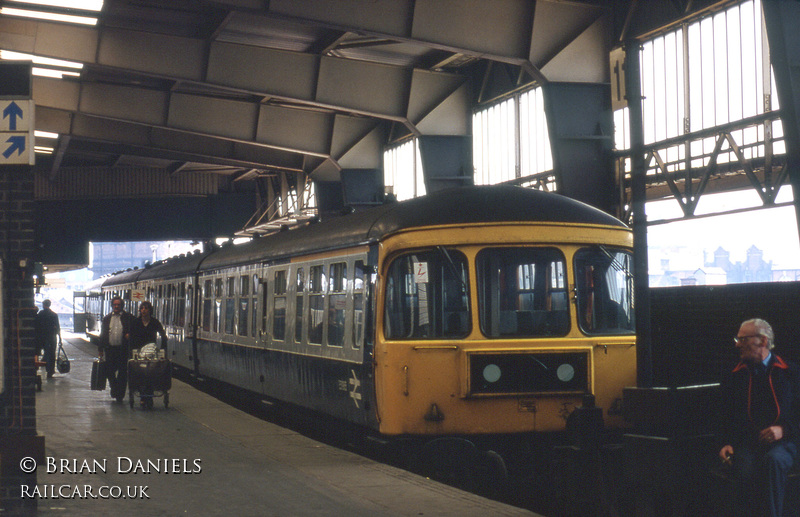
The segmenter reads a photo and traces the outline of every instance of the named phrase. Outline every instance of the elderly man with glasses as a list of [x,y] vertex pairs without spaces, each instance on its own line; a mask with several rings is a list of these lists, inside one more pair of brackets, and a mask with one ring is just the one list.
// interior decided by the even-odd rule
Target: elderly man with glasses
[[752,319],[742,323],[734,341],[741,360],[723,381],[721,392],[723,446],[718,453],[722,461],[731,465],[735,483],[735,497],[738,501],[737,510],[743,515],[781,515],[788,476],[797,455],[797,443],[800,438],[800,373],[798,367],[774,353],[774,334],[770,325],[762,319]]
[[123,401],[127,387],[127,363],[130,353],[129,344],[132,324],[134,320],[133,316],[124,310],[123,300],[119,297],[114,297],[111,302],[112,312],[106,315],[102,321],[100,338],[99,355],[106,360],[105,371],[110,387],[111,395],[118,403]]

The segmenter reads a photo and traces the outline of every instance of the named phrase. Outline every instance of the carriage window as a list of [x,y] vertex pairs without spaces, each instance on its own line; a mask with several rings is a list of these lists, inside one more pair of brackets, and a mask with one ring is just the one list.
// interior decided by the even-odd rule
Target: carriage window
[[186,290],[185,305],[185,310],[184,315],[189,313],[190,317],[184,321],[187,327],[191,326],[191,320],[193,319],[194,289],[190,282]]
[[178,285],[178,290],[176,296],[176,319],[175,324],[180,327],[183,327],[185,324],[186,302],[186,282],[180,282]]
[[575,256],[575,268],[577,295],[578,319],[581,329],[588,334],[631,334],[635,333],[633,302],[633,286],[632,257],[630,252],[598,246],[599,247],[580,249]]
[[253,315],[251,319],[252,322],[251,333],[252,336],[257,336],[257,323],[258,319],[257,314],[257,303],[259,280],[258,275],[253,275],[252,280],[252,311]]
[[392,262],[387,275],[384,326],[385,336],[390,339],[431,339],[447,337],[465,337],[470,329],[468,270],[466,258],[460,251],[438,247],[431,250],[401,256]]
[[204,331],[211,331],[212,309],[212,305],[213,301],[212,296],[212,280],[205,280],[202,294],[203,298],[203,318],[202,327]]
[[560,250],[553,248],[492,248],[482,250],[476,257],[481,330],[488,337],[515,337],[562,336],[569,331],[568,295],[565,280],[565,260]]
[[277,270],[274,275],[274,283],[273,330],[273,339],[280,341],[285,340],[286,320],[286,305],[287,283],[287,272],[284,270]]
[[223,280],[220,278],[216,278],[214,286],[214,304],[212,318],[212,332],[220,332],[221,324],[221,318],[223,287]]
[[327,345],[340,347],[344,345],[345,328],[346,298],[346,293],[347,265],[343,261],[342,263],[334,263],[330,265],[329,273],[329,306],[327,326]]
[[364,293],[366,286],[366,271],[363,261],[356,261],[354,269],[353,303],[354,307],[352,331],[353,329],[352,342],[354,348],[359,348],[363,345],[364,333]]
[[226,292],[225,311],[224,315],[225,321],[225,334],[234,334],[234,326],[236,310],[236,304],[235,291],[236,277],[231,277],[227,279],[226,286]]
[[309,322],[308,331],[308,342],[314,344],[322,344],[325,303],[325,296],[324,292],[325,286],[325,281],[324,266],[310,266],[309,277],[309,316],[307,320]]
[[165,298],[163,306],[164,308],[163,316],[163,320],[169,324],[171,322],[173,315],[173,299],[175,290],[173,284],[168,284],[165,288]]
[[294,341],[297,343],[301,343],[303,339],[303,322],[305,318],[304,309],[304,292],[305,288],[304,273],[304,267],[298,267],[296,273],[296,294],[295,303],[296,307],[295,314],[295,332]]
[[239,280],[240,284],[239,310],[238,319],[238,334],[242,336],[246,336],[249,328],[248,322],[250,298],[249,285],[250,287],[248,276],[241,276]]

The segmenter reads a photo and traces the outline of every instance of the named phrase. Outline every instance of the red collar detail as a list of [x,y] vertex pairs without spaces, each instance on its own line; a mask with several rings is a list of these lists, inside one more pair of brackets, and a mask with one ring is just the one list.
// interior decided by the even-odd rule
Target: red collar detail
[[[784,369],[788,369],[788,364],[779,356],[773,354],[774,359],[772,365],[777,368]],[[742,361],[740,361],[733,370],[733,372],[737,372],[747,368],[747,365]]]

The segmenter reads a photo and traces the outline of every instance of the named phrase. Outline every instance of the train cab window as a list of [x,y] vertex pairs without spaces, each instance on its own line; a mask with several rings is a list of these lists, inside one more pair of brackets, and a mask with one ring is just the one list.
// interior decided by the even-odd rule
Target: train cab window
[[354,348],[359,348],[363,345],[364,333],[364,303],[366,284],[366,269],[363,261],[356,261],[354,265],[353,304],[352,344]]
[[323,328],[325,308],[325,287],[326,285],[324,268],[321,264],[316,266],[311,266],[309,270],[309,314],[307,319],[308,325],[307,330],[309,343],[321,345],[323,338]]
[[460,251],[438,247],[432,250],[403,255],[392,262],[387,273],[384,327],[385,336],[389,339],[430,339],[464,337],[469,333],[471,324],[469,310],[469,284],[467,260]]
[[246,336],[248,332],[249,324],[248,325],[249,317],[250,293],[250,280],[248,276],[241,276],[239,279],[240,291],[239,295],[238,318],[238,322],[237,333],[242,336]]
[[281,341],[285,340],[286,323],[287,287],[287,270],[278,270],[274,272],[273,309],[273,329],[272,336],[274,340]]
[[203,316],[202,327],[204,331],[211,331],[212,311],[213,298],[212,281],[209,279],[204,282],[202,294],[203,300],[203,307],[202,312]]
[[236,278],[232,276],[227,279],[226,284],[225,293],[224,332],[227,334],[234,334],[234,327],[236,311],[236,295],[235,290]]
[[588,334],[635,334],[633,303],[633,288],[632,255],[626,251],[598,246],[591,248],[585,248],[576,252],[574,260],[575,267],[578,320],[581,329]]
[[295,332],[294,339],[295,343],[303,343],[303,323],[306,319],[306,315],[304,311],[305,285],[304,267],[298,267],[296,271],[296,284],[295,307]]
[[476,258],[481,331],[489,338],[510,337],[564,336],[569,332],[569,311],[565,278],[565,260],[561,251],[554,248],[491,248],[480,251]]
[[345,330],[347,265],[345,262],[330,264],[329,272],[329,302],[328,318],[326,326],[327,332],[327,346],[333,346],[340,347],[344,345]]

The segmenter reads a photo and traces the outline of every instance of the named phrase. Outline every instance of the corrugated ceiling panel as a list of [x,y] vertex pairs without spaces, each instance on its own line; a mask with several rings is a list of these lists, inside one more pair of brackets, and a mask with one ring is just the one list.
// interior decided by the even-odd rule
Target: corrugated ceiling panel
[[34,194],[36,200],[59,199],[107,198],[155,197],[172,196],[202,196],[218,194],[218,176],[213,174],[193,173],[179,173],[171,175],[162,169],[145,168],[117,170],[98,167],[88,168],[62,168],[54,181],[49,181],[45,175],[37,174],[35,178],[35,187]]

